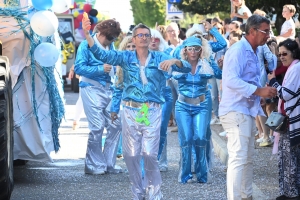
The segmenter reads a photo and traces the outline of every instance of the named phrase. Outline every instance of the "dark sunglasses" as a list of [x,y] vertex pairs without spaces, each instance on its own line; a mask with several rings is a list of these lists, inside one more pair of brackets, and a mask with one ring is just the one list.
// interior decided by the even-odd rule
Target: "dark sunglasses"
[[145,36],[145,38],[150,38],[151,36],[151,34],[147,34],[139,33],[140,34],[136,34],[136,35],[132,37],[137,37],[141,39]]
[[284,56],[282,57],[284,57],[288,55],[288,53],[282,53],[280,54],[279,52],[278,57]]
[[107,38],[106,39],[109,41],[113,41],[113,42],[117,40],[118,38],[119,37],[114,37],[109,35],[105,37]]
[[126,48],[136,48],[136,46],[134,45],[127,45]]

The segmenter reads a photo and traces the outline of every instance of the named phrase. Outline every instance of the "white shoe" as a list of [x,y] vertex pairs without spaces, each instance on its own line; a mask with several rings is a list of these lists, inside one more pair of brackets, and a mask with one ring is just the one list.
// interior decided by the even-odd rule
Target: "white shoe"
[[210,122],[210,125],[216,124],[220,124],[220,122],[218,118],[217,117],[213,117]]
[[263,142],[264,138],[263,135],[262,137],[257,139],[256,142],[259,143]]
[[224,132],[220,132],[219,135],[219,136],[226,137],[227,133],[226,131],[222,131]]

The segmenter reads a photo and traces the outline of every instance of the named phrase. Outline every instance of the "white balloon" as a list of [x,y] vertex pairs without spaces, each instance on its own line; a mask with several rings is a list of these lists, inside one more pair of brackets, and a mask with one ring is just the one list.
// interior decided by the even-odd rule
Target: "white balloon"
[[67,11],[68,9],[69,11],[69,7],[68,0],[53,0],[53,4],[51,10],[56,13],[63,13]]
[[54,66],[57,61],[59,57],[59,52],[55,45],[51,44],[53,43],[43,42],[36,47],[34,51],[34,57],[37,62],[43,67],[50,67]]
[[35,33],[39,35],[44,37],[53,35],[54,33],[58,28],[58,19],[56,15],[52,12],[48,11],[43,10],[45,11],[39,11],[34,14],[31,18],[30,21],[31,27]]

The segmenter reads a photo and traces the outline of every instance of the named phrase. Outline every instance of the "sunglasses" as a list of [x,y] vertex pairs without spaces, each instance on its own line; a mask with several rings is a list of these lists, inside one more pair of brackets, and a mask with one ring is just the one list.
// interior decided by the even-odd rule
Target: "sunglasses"
[[158,38],[152,37],[151,40],[158,43],[159,41],[160,43],[160,39]]
[[278,56],[279,57],[283,56],[284,57],[288,55],[288,53],[284,52],[286,53],[279,53]]
[[138,33],[140,34],[136,34],[136,35],[132,37],[137,37],[141,39],[144,38],[145,35],[145,38],[150,38],[151,36],[151,34],[146,33],[148,34]]
[[200,47],[187,47],[187,49],[186,47],[187,51],[192,52],[192,51],[197,52],[199,52],[203,49]]
[[109,41],[113,41],[113,42],[117,40],[118,38],[119,37],[114,37],[109,35],[105,37],[107,38],[106,39]]

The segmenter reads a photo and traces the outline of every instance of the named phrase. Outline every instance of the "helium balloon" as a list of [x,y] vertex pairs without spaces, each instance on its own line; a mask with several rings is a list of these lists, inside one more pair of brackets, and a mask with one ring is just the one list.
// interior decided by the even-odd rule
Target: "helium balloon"
[[86,4],[83,6],[83,10],[87,13],[89,13],[92,8],[92,5],[88,4]]
[[56,13],[63,13],[69,10],[68,0],[67,2],[67,0],[53,0],[53,6],[51,8],[52,11]]
[[93,17],[96,17],[98,15],[98,11],[96,9],[92,9],[89,11],[89,15]]
[[73,15],[75,19],[79,14],[79,11],[77,10],[73,12]]
[[47,11],[39,11],[35,13],[30,20],[30,23],[31,27],[35,33],[39,35],[44,37],[53,35],[54,33],[58,28],[58,20],[56,16],[53,12]]
[[53,4],[53,0],[32,0],[32,5],[33,5],[35,9],[40,10],[47,10],[51,8]]
[[51,43],[43,42],[36,47],[34,51],[34,57],[37,62],[43,67],[50,67],[54,66],[57,61],[59,57],[59,52],[55,45],[54,45]]
[[79,28],[80,24],[79,20],[76,18],[74,20],[74,29],[75,29]]

